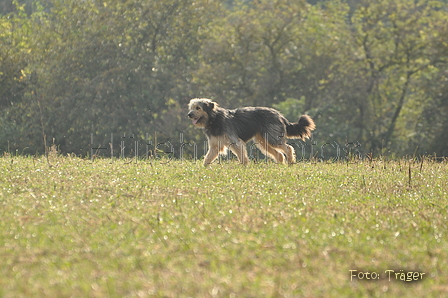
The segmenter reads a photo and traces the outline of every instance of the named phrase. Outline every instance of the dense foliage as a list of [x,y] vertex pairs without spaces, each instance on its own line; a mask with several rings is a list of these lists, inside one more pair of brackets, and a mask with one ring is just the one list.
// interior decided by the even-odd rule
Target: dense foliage
[[328,1],[313,5],[305,1],[267,0],[251,1],[167,0],[163,1],[139,0],[74,1],[67,0],[14,1],[14,8],[4,4],[0,8],[0,128],[0,151],[41,152],[53,142],[63,152],[80,152],[89,148],[91,132],[97,140],[109,138],[109,134],[134,134],[142,138],[147,134],[154,138],[178,140],[181,133],[187,141],[201,142],[204,138],[185,117],[187,103],[191,97],[208,97],[229,108],[250,105],[272,106],[278,108],[292,121],[305,112],[315,118],[318,128],[314,136],[317,145],[355,143],[362,144],[363,153],[384,154],[387,150],[397,155],[413,153],[447,155],[448,150],[448,8],[446,1],[410,0],[385,1]]

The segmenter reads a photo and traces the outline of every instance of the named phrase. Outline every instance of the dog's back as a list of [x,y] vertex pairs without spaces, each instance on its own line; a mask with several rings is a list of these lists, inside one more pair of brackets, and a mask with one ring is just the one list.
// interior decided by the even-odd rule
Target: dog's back
[[247,107],[234,110],[231,114],[233,118],[232,123],[233,121],[234,128],[237,133],[239,138],[246,142],[255,137],[257,134],[267,138],[271,144],[278,143],[279,139],[286,136],[286,128],[283,120],[287,120],[277,111],[273,109],[264,107]]
[[226,110],[222,111],[222,117],[218,117],[223,123],[217,127],[227,127],[226,132],[227,134],[236,133],[237,137],[246,142],[254,138],[257,134],[262,136],[268,140],[270,144],[277,144],[284,138],[298,138],[303,139],[311,137],[311,131],[315,129],[315,125],[312,119],[307,115],[302,115],[297,122],[293,123],[289,122],[281,113],[274,109],[265,107],[245,107],[232,110]]

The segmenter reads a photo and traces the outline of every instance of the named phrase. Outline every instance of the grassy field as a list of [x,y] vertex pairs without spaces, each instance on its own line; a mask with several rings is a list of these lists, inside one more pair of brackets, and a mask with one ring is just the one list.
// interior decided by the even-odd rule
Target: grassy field
[[44,158],[3,156],[0,160],[1,181],[0,212],[0,297],[448,297],[448,162],[414,161],[405,160],[346,163],[320,163],[302,162],[290,167],[268,163],[252,164],[245,167],[232,162],[203,167],[201,163],[173,161],[167,163],[143,161],[101,159],[93,161],[72,157],[51,156],[48,160]]

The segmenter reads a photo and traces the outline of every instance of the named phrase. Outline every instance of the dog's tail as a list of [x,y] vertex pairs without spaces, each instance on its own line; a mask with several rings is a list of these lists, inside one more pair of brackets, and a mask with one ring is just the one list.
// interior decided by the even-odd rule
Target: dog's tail
[[293,123],[288,123],[290,122],[284,123],[286,124],[286,128],[287,138],[293,139],[301,138],[299,139],[305,140],[306,138],[310,138],[311,136],[312,131],[316,128],[315,124],[311,117],[307,115],[302,115],[297,122]]

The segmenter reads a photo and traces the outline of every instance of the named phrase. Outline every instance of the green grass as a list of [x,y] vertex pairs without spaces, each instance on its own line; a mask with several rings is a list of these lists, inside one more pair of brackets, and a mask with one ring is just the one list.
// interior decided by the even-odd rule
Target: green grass
[[[51,156],[49,162],[44,158],[6,156],[0,159],[1,182],[0,189],[0,297],[446,297],[448,293],[448,219],[448,163],[418,162],[402,160],[348,163],[299,163],[291,167],[269,163],[253,164],[245,167],[232,162],[205,168],[200,163],[173,161],[168,163],[100,160],[91,161],[73,157]],[[389,282],[385,270],[423,272],[423,280],[411,282],[398,281],[393,273]],[[351,277],[350,270],[376,272],[381,279],[367,281]]]

